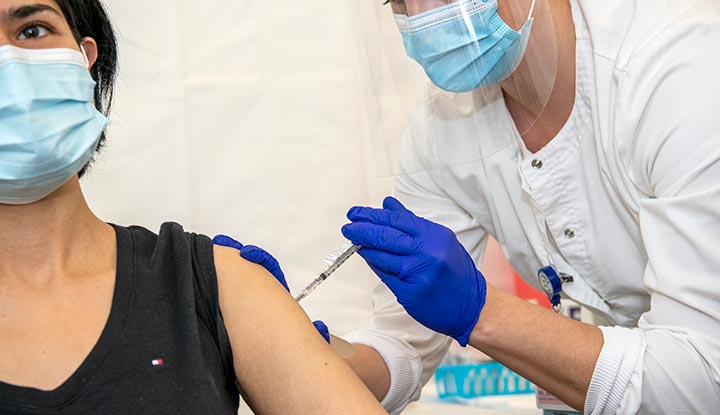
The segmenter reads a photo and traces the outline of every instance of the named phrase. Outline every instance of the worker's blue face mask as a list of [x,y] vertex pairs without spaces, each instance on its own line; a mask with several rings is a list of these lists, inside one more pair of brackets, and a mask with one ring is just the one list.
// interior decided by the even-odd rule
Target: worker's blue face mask
[[419,63],[433,83],[444,90],[452,92],[468,92],[482,86],[499,82],[511,75],[522,60],[530,33],[533,19],[528,19],[519,32],[512,29],[501,19],[497,12],[497,0],[461,0],[415,16],[395,15],[395,19],[400,29],[408,56]]
[[56,190],[80,171],[93,155],[102,132],[109,120],[94,108],[94,81],[89,74],[87,59],[83,53],[70,49],[44,49],[34,50],[22,49],[12,46],[0,46],[0,204],[27,204],[40,200]]

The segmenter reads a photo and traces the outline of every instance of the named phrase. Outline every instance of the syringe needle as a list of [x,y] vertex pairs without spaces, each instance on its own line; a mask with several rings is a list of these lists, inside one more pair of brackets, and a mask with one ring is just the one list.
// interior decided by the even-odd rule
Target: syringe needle
[[322,274],[304,289],[303,289],[299,295],[295,297],[295,301],[299,301],[307,296],[317,288],[323,281],[327,279],[327,277],[323,272]]
[[311,293],[320,285],[352,255],[360,249],[360,245],[348,245],[342,247],[335,253],[329,257],[330,263],[326,269],[304,289],[295,298],[296,301],[300,301]]

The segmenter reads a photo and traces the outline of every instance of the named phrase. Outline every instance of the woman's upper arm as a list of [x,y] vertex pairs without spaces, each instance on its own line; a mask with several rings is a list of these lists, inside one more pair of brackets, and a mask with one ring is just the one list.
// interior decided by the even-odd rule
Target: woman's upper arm
[[244,261],[235,250],[215,246],[215,261],[218,278],[220,308],[232,348],[236,375],[250,405],[256,413],[311,414],[343,413],[348,414],[385,414],[380,405],[354,373],[333,351],[315,329],[306,314],[278,282],[260,266]]

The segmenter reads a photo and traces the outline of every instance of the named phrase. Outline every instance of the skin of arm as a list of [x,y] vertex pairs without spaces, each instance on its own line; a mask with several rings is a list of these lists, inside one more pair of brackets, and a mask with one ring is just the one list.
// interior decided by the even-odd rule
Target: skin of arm
[[501,292],[488,285],[486,304],[470,337],[469,344],[501,362],[512,370],[551,393],[572,407],[582,411],[596,363],[604,343],[602,332],[597,327],[570,319],[516,297]]
[[345,358],[346,362],[370,390],[378,401],[382,401],[389,391],[391,380],[388,368],[380,354],[373,348],[366,345],[358,344],[352,344],[354,351],[351,355]]
[[[604,343],[601,330],[597,327],[570,319],[488,286],[486,304],[470,337],[469,345],[482,351],[549,392],[578,410],[582,411],[594,369]],[[353,344],[354,353],[345,359],[347,363],[380,401],[386,396],[390,386],[390,373],[380,354],[372,348],[365,345]]]
[[[603,334],[597,327],[570,319],[488,286],[488,297],[484,308],[470,338],[470,345],[503,362],[512,370],[535,383],[578,410],[582,410],[596,363],[603,345]],[[354,353],[346,358],[347,362],[380,402],[386,395],[390,386],[390,373],[380,354],[372,348],[362,344],[353,344]]]
[[305,313],[278,282],[261,266],[248,262],[239,257],[234,249],[215,246],[214,251],[219,290],[219,303],[232,348],[236,376],[243,389],[246,400],[256,414],[327,414],[332,413],[355,414],[386,414],[378,402],[342,359],[336,355],[316,330]]

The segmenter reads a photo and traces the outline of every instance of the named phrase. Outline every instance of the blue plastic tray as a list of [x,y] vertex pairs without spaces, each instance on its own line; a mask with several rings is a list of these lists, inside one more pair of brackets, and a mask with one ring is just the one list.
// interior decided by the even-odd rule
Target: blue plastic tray
[[440,366],[435,373],[438,395],[441,400],[460,400],[486,396],[528,394],[534,393],[536,389],[533,384],[497,362],[484,362],[470,365],[448,365]]

